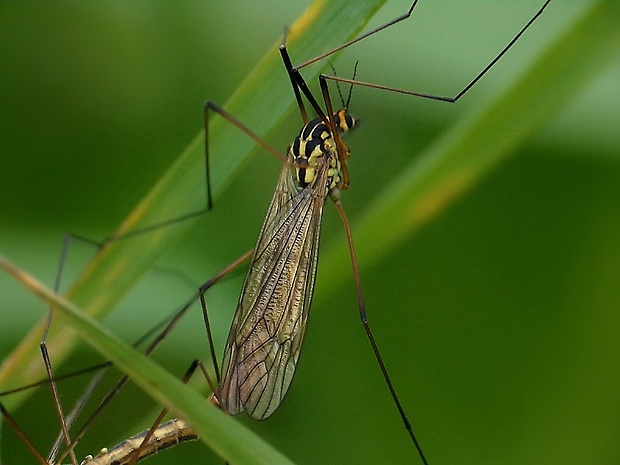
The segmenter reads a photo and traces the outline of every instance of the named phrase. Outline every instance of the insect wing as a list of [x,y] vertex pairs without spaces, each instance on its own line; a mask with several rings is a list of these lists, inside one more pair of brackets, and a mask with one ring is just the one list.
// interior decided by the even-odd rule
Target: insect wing
[[266,419],[277,409],[290,386],[301,349],[314,288],[322,214],[327,194],[329,155],[318,160],[317,175],[313,182],[304,188],[296,186],[291,175],[292,157],[289,153],[288,162],[284,164],[267,216],[261,231],[228,338],[224,355],[223,374],[218,397],[223,408],[232,415],[245,411],[254,419]]

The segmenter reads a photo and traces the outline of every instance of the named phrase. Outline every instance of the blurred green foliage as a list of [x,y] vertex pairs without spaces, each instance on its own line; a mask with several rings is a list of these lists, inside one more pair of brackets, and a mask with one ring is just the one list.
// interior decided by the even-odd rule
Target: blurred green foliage
[[[609,65],[540,133],[443,214],[379,262],[363,268],[362,276],[371,322],[384,357],[431,463],[618,463],[617,439],[620,426],[618,316],[620,301],[620,138],[617,132],[620,64]],[[305,2],[236,2],[28,2],[0,4],[0,160],[0,251],[33,273],[52,283],[64,231],[100,239],[108,235],[200,129],[204,99],[224,102],[257,61],[306,6]],[[260,425],[240,418],[298,463],[411,463],[413,454],[385,389],[358,321],[353,283],[332,294],[321,293],[319,263],[319,283],[304,353],[293,389],[278,414]],[[450,95],[475,74],[530,16],[540,2],[445,2],[422,3],[414,19],[348,51],[335,63],[340,75],[350,74],[354,61],[360,60],[358,79]],[[584,7],[583,1],[553,2],[543,19],[464,100],[453,106],[360,89],[353,90],[352,111],[363,119],[363,126],[350,137],[352,188],[342,199],[354,225],[372,199],[434,140],[491,94],[503,89]],[[279,171],[278,162],[259,154],[192,234],[163,257],[161,265],[185,272],[197,285],[253,245]],[[151,272],[106,324],[130,341],[145,331],[145,321],[158,321],[193,291],[168,273]],[[81,446],[81,453],[91,453],[145,427],[153,408],[140,392],[129,389]],[[0,353],[3,358],[42,314],[42,305],[1,276]],[[194,357],[206,358],[207,349],[197,308],[156,359],[180,375]],[[44,451],[57,429],[46,391],[14,413]],[[219,349],[223,345],[243,273],[220,286],[209,299]],[[203,445],[184,445],[153,459],[151,463],[213,463]],[[14,436],[2,426],[1,463],[28,463]],[[300,121],[293,113],[268,139],[284,150]],[[342,238],[341,224],[328,204],[322,246]],[[91,252],[87,246],[73,248],[68,279]],[[390,2],[372,23],[379,24],[404,10],[403,2]],[[84,348],[61,371],[85,365],[92,355]],[[342,273],[349,275],[350,263],[343,263]]]

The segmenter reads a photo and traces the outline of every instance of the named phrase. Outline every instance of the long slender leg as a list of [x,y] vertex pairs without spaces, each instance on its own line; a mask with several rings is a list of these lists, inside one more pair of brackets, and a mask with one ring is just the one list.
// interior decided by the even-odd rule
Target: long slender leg
[[[52,365],[46,343],[48,335],[52,322],[54,309],[50,308],[48,314],[45,328],[40,345],[40,350],[48,378],[50,380],[49,384],[55,408],[60,425],[62,439],[68,447],[70,459],[73,464],[77,465],[77,458],[71,446],[72,441],[69,434],[70,422],[68,423],[64,414],[57,386],[54,378]],[[63,271],[70,240],[70,236],[65,236],[63,243],[63,247],[55,282],[55,291],[58,292]],[[59,446],[59,442],[57,440],[47,460],[51,462]]]
[[205,295],[208,290],[231,272],[250,259],[253,255],[254,249],[247,252],[232,263],[214,277],[200,286],[199,292],[199,296],[201,304],[204,323],[208,341],[211,357],[215,371],[217,384],[219,385],[220,381],[220,372],[214,347],[211,327],[206,304]]
[[304,124],[308,124],[309,120],[300,92],[299,88],[296,82],[295,78],[291,72],[293,66],[289,56],[286,48],[287,30],[285,30],[283,40],[279,50],[284,63],[285,68],[289,77],[294,93],[302,118]]
[[18,424],[10,414],[0,402],[0,412],[7,422],[17,434],[21,438],[22,442],[26,445],[36,459],[43,465],[49,465],[48,462],[40,453],[32,443],[24,431],[20,428]]
[[[44,361],[46,370],[48,377],[52,380],[49,385],[51,389],[58,418],[60,423],[62,435],[65,443],[69,446],[72,442],[69,433],[69,427],[66,422],[56,384],[53,380],[53,372],[50,358],[45,343],[41,342],[41,348],[42,356]],[[72,449],[70,449],[70,458],[73,464],[77,465],[77,459]]]
[[[443,96],[397,88],[383,85],[344,78],[333,75],[322,75],[323,79],[346,83],[352,85],[362,86],[434,100],[442,101],[450,103],[455,103],[464,95],[497,63],[519,39],[525,32],[542,14],[552,0],[546,0],[533,16],[529,20],[506,45],[501,50],[472,80],[453,96]],[[327,57],[386,28],[396,23],[404,20],[410,17],[419,0],[415,0],[409,9],[408,12],[377,28],[325,53],[303,63],[293,68],[293,72]]]
[[[402,421],[423,463],[427,465],[427,461],[414,433],[410,422],[399,399],[384,363],[367,320],[366,310],[361,285],[361,281],[353,244],[352,236],[348,219],[339,200],[336,200],[335,204],[342,220],[346,234],[350,253],[358,300],[360,317],[374,354],[394,403],[397,408]],[[318,115],[325,115],[320,110],[320,106],[310,91],[298,70],[289,66],[290,60],[284,44],[279,48],[294,86],[298,87],[317,111]],[[348,154],[344,153],[344,145],[332,117],[327,119],[334,137],[343,172],[342,188],[348,187],[349,181],[344,160]],[[325,110],[328,115],[333,115],[334,113],[327,83],[327,76],[321,75],[319,80],[322,94],[325,105]],[[392,24],[406,18],[400,18],[389,24]],[[415,6],[417,0],[410,9],[409,15]],[[343,82],[357,82],[352,80],[346,80]]]
[[209,148],[209,143],[208,141],[209,137],[208,120],[209,122],[208,111],[210,110],[214,111],[234,125],[251,138],[273,156],[282,161],[284,158],[281,153],[271,146],[263,139],[229,113],[219,106],[211,101],[207,101],[204,105],[204,119],[205,141],[205,147],[206,157],[208,160]]
[[410,17],[419,0],[414,0],[414,1],[407,11],[403,14],[372,30],[365,33],[341,45],[307,61],[297,66],[297,69],[300,69],[334,54],[348,47],[393,25]]
[[358,302],[360,318],[378,364],[393,401],[398,411],[404,426],[420,457],[424,465],[429,465],[414,432],[412,426],[400,401],[392,382],[373,335],[367,317],[365,301],[363,295],[359,270],[355,253],[351,231],[348,219],[340,202],[336,200],[335,204],[344,226],[351,259],[353,273]]
[[[318,102],[312,94],[303,78],[297,68],[293,67],[285,42],[280,46],[279,50],[283,60],[285,68],[289,76],[302,115],[305,115],[305,109],[299,93],[301,91],[307,99],[317,114],[324,122],[328,122],[328,119]],[[304,117],[304,122],[306,122],[307,116]]]

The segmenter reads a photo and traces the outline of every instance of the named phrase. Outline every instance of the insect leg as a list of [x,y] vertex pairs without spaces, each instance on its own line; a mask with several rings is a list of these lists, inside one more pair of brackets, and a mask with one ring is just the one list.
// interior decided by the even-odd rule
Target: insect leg
[[345,43],[318,56],[304,62],[296,67],[298,70],[332,55],[348,47],[393,25],[410,17],[419,0],[414,0],[408,10],[403,14],[374,29],[359,36]]
[[14,419],[0,402],[0,412],[7,422],[12,428],[31,452],[36,459],[43,465],[49,465],[47,460],[43,457],[32,443],[24,431],[22,430]]
[[[453,96],[444,96],[425,93],[408,90],[377,84],[330,75],[323,75],[324,79],[377,89],[409,95],[427,99],[455,103],[473,87],[509,50],[519,39],[525,32],[541,15],[551,0],[546,0],[539,9],[527,22],[519,31],[483,69],[461,90]],[[376,32],[392,24],[392,22],[369,33],[317,58],[298,66],[298,69],[331,54]],[[415,7],[416,1],[411,8]],[[401,17],[399,20],[406,19]]]
[[429,465],[414,432],[412,426],[400,401],[383,360],[369,325],[366,312],[366,307],[363,295],[359,270],[355,253],[351,231],[348,219],[339,200],[336,200],[335,204],[344,226],[345,231],[350,254],[356,290],[358,302],[360,318],[372,348],[374,354],[393,401],[398,411],[404,426],[420,457],[424,465]]

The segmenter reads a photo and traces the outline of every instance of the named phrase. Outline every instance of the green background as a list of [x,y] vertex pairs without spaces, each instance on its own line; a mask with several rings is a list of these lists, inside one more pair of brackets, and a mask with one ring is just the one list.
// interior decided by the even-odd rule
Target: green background
[[[388,368],[430,463],[617,463],[620,451],[618,307],[620,303],[620,138],[617,133],[620,66],[608,67],[532,140],[429,224],[373,265],[360,264],[370,320]],[[0,5],[0,100],[0,252],[51,284],[65,231],[101,240],[111,231],[200,129],[204,99],[223,103],[260,57],[280,39],[283,28],[307,7],[306,2],[188,2],[25,3]],[[320,262],[317,290],[302,360],[292,389],[279,412],[263,424],[241,419],[297,463],[411,463],[415,458],[390,401],[358,320],[352,280],[336,294],[322,294]],[[532,14],[539,2],[433,2],[419,7],[415,19],[347,51],[334,65],[345,77],[359,59],[359,79],[440,94],[456,93]],[[341,197],[353,224],[376,194],[450,126],[509,82],[580,10],[582,2],[553,2],[543,18],[499,66],[456,106],[359,89],[354,90],[351,109],[364,123],[350,138],[352,188]],[[258,153],[207,217],[160,261],[161,266],[183,271],[195,285],[209,277],[253,245],[280,169],[277,161]],[[130,341],[185,300],[193,288],[166,272],[152,271],[105,324]],[[127,391],[80,445],[78,456],[94,452],[144,428],[156,409],[136,390]],[[0,280],[0,354],[8,353],[45,309],[4,276]],[[208,358],[197,307],[156,358],[180,376],[193,357]],[[45,452],[57,430],[47,392],[41,392],[14,414]],[[243,278],[240,272],[207,298],[221,349]],[[152,459],[150,463],[220,463],[200,444],[182,446]],[[16,439],[3,424],[0,461],[7,464],[27,463]],[[283,150],[299,127],[299,117],[294,113],[268,139]],[[322,246],[342,239],[342,229],[334,209],[327,205]],[[67,283],[92,250],[80,245],[72,248]],[[404,10],[405,4],[391,2],[372,23],[379,24]],[[96,359],[84,348],[60,372]],[[84,381],[63,383],[68,391]],[[342,273],[350,275],[350,263],[343,263]]]

